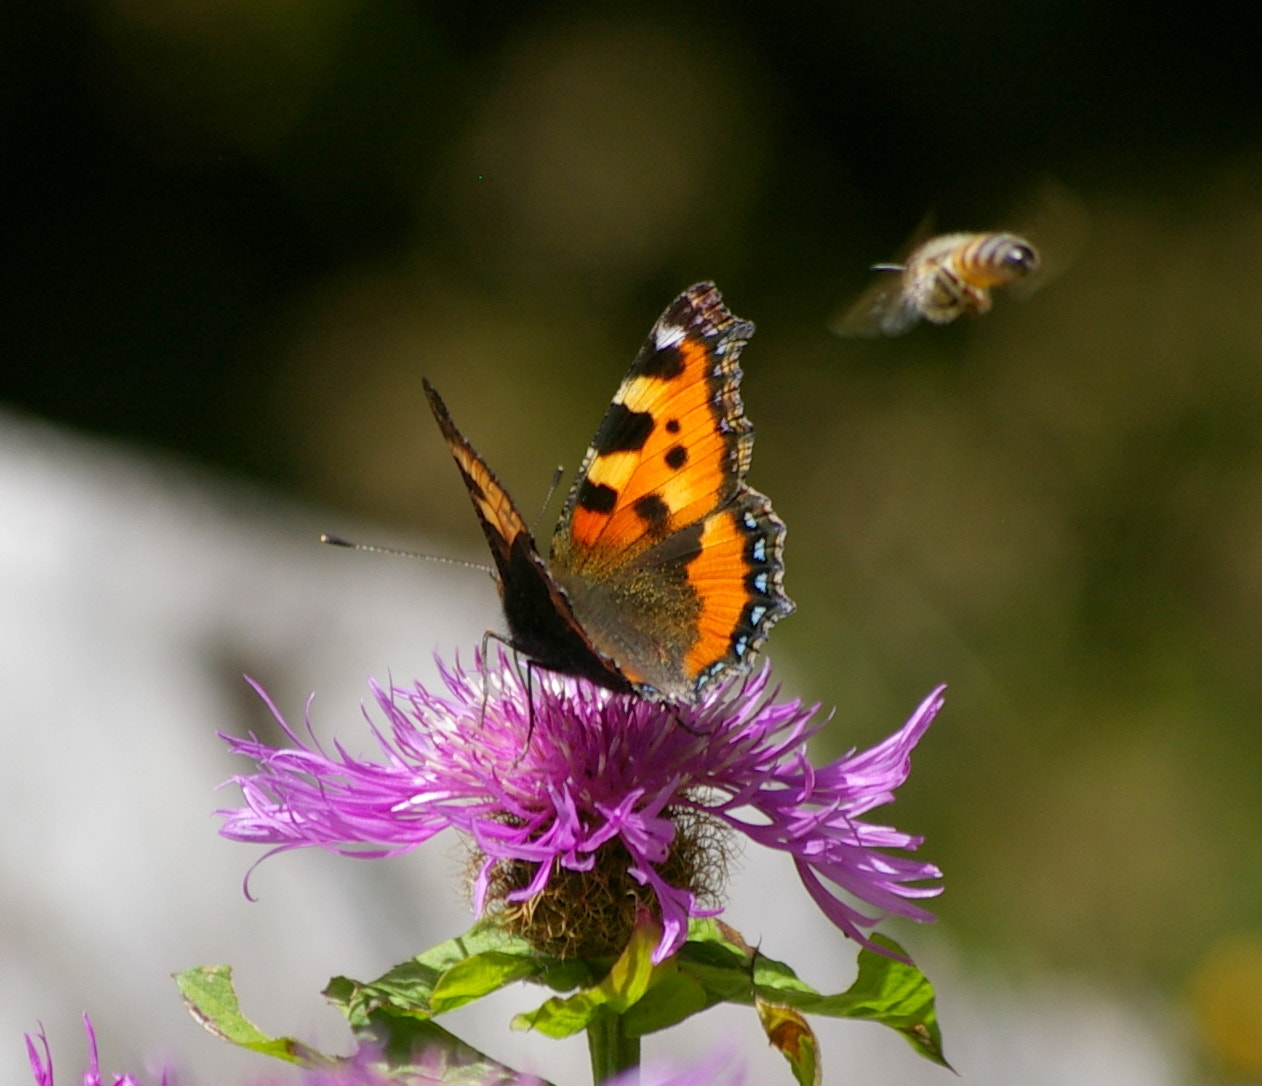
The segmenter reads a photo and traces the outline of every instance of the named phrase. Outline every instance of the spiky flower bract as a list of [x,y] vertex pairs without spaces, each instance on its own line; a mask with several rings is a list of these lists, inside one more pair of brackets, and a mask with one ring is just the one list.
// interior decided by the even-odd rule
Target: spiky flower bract
[[372,726],[381,756],[361,760],[337,742],[329,753],[313,737],[308,719],[305,739],[266,701],[294,746],[276,749],[256,740],[225,737],[233,750],[256,761],[258,772],[233,778],[243,791],[244,807],[224,811],[223,836],[273,846],[274,852],[311,845],[358,857],[405,853],[450,826],[468,837],[479,856],[473,887],[474,909],[500,917],[540,948],[565,957],[618,952],[632,929],[636,896],[655,901],[664,932],[653,958],[661,962],[684,942],[689,917],[716,915],[730,831],[790,855],[811,897],[846,935],[875,948],[864,933],[888,913],[923,921],[933,917],[913,901],[940,893],[938,868],[907,856],[922,839],[861,818],[890,800],[910,771],[910,753],[942,704],[941,688],[929,696],[900,730],[870,749],[815,768],[806,750],[818,706],[775,700],[766,667],[751,676],[719,685],[696,706],[665,705],[606,690],[583,680],[533,670],[530,692],[518,671],[502,655],[493,667],[439,666],[445,691],[370,685],[387,728]]
[[[55,1086],[51,1052],[42,1027],[37,1035],[26,1034],[25,1041],[32,1072],[37,1086]],[[88,1015],[84,1013],[83,1020],[88,1042],[89,1063],[82,1076],[83,1086],[105,1086],[106,1080],[102,1079],[100,1072],[97,1041],[93,1025]],[[108,1080],[109,1086],[143,1086],[140,1080],[129,1074],[115,1076]],[[161,1086],[167,1086],[169,1076],[164,1072],[160,1081]]]
[[[280,1086],[300,1082],[301,1086],[482,1086],[546,1086],[537,1076],[485,1068],[463,1069],[451,1063],[447,1054],[437,1048],[421,1050],[407,1067],[387,1068],[381,1061],[379,1052],[371,1048],[360,1048],[352,1057],[302,1069],[300,1078],[261,1075],[250,1080],[251,1086]],[[95,1031],[89,1016],[85,1013],[83,1019],[88,1040],[89,1064],[82,1077],[83,1086],[145,1086],[144,1082],[130,1074],[118,1075],[107,1081],[101,1078]],[[51,1055],[42,1027],[37,1036],[27,1035],[25,1040],[36,1086],[55,1086]],[[171,1076],[164,1071],[158,1086],[171,1086]],[[694,1086],[703,1086],[702,1080],[697,1080]]]

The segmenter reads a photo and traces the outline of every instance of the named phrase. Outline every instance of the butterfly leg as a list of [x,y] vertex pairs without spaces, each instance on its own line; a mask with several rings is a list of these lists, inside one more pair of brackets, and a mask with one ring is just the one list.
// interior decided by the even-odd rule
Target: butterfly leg
[[668,713],[670,719],[674,721],[677,725],[694,737],[704,737],[704,733],[698,731],[688,725],[672,703],[663,700],[656,703],[658,708]]
[[533,734],[535,722],[533,699],[533,676],[536,664],[532,660],[527,659],[525,668],[526,674],[526,687],[528,710],[528,732],[522,750],[515,765],[522,760],[529,749]]
[[[481,642],[481,660],[482,692],[479,727],[484,723],[488,692],[486,669],[488,658],[488,645],[491,640],[497,641],[513,652],[515,660],[518,652],[517,647],[512,641],[496,631],[488,629],[484,632]],[[533,674],[537,665],[528,658],[525,669],[525,680],[528,714],[528,729],[526,738],[519,756],[514,763],[514,768],[524,757],[532,740],[535,724],[535,717],[533,699]]]
[[[482,693],[479,720],[479,728],[484,725],[488,694],[487,667],[489,659],[488,645],[491,640],[497,641],[516,654],[517,649],[513,642],[495,630],[487,629],[483,634],[481,641],[479,670],[482,678]],[[531,722],[533,728],[533,706],[531,712]]]

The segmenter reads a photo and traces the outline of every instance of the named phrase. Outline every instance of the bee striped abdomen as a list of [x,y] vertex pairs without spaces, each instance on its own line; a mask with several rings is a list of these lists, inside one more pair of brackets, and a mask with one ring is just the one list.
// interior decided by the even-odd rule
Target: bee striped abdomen
[[1026,277],[1038,267],[1038,252],[1025,239],[1007,232],[945,235],[931,240],[911,255],[904,274],[905,293],[919,315],[934,323],[945,324],[964,314],[979,315],[989,311],[992,304],[990,290]]
[[1039,258],[1036,250],[1024,239],[1009,233],[974,234],[973,239],[957,250],[954,261],[965,279],[975,287],[987,289],[1008,284],[1031,274],[1038,266]]

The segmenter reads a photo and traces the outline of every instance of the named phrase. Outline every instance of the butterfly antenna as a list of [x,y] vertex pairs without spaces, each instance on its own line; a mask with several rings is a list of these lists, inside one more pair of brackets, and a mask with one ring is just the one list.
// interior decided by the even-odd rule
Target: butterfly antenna
[[891,271],[902,272],[906,270],[905,265],[896,263],[878,263],[870,266],[870,270],[877,271]]
[[535,536],[539,518],[547,508],[553,497],[564,473],[564,465],[557,465],[554,472],[544,500],[536,517],[530,528],[531,535]]
[[435,555],[386,546],[354,542],[328,533],[320,535],[320,542],[330,545],[360,551],[378,553],[460,566],[489,573],[494,572],[490,566],[447,556]]

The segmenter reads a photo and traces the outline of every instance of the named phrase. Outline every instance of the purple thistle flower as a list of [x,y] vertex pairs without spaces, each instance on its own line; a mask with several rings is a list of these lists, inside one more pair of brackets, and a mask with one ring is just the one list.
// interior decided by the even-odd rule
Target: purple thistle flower
[[[330,753],[290,729],[263,690],[257,689],[295,746],[277,750],[253,739],[225,738],[232,750],[256,761],[258,773],[233,778],[243,791],[244,807],[224,811],[223,836],[273,846],[273,852],[310,845],[365,858],[409,851],[449,826],[466,835],[480,855],[472,896],[476,912],[517,913],[526,920],[525,938],[548,950],[529,927],[547,891],[583,898],[590,912],[593,882],[608,886],[608,901],[622,903],[637,886],[655,896],[664,932],[653,959],[663,961],[684,943],[689,917],[718,915],[714,872],[724,867],[723,826],[792,856],[806,889],[836,926],[864,945],[880,950],[864,935],[886,912],[925,922],[933,916],[912,902],[941,892],[936,866],[894,853],[915,850],[923,839],[860,818],[889,801],[910,771],[910,753],[942,705],[942,688],[933,692],[899,731],[866,752],[852,752],[818,769],[807,759],[806,742],[824,723],[810,724],[819,707],[773,700],[768,668],[713,690],[697,706],[667,706],[599,688],[581,679],[534,671],[532,711],[522,679],[501,654],[498,668],[439,667],[447,693],[370,684],[389,731],[371,725],[382,755],[374,761],[355,758],[338,742]],[[610,918],[603,916],[587,924],[609,936]],[[619,937],[629,933],[633,915],[615,922]],[[581,940],[562,947],[588,954],[592,946]],[[878,910],[865,912],[840,894]],[[546,923],[556,926],[555,910],[548,907]]]
[[[410,1066],[388,1070],[381,1064],[380,1052],[365,1046],[348,1059],[335,1061],[327,1065],[302,1068],[299,1081],[292,1076],[262,1076],[249,1080],[252,1086],[279,1086],[300,1081],[302,1086],[441,1086],[445,1083],[460,1083],[464,1086],[544,1086],[542,1080],[532,1075],[522,1075],[508,1070],[459,1068],[451,1063],[447,1054],[436,1048],[422,1050]],[[51,1056],[42,1026],[36,1038],[28,1034],[25,1039],[36,1086],[55,1086]],[[89,1065],[83,1076],[83,1086],[106,1086],[100,1075],[95,1031],[88,1014],[83,1016],[88,1039]],[[145,1086],[140,1080],[129,1074],[110,1079],[109,1086]],[[160,1086],[168,1086],[170,1077],[164,1071]],[[661,1086],[672,1086],[664,1081]]]
[[[54,1086],[52,1059],[46,1036],[41,1025],[38,1037],[39,1046],[37,1047],[36,1038],[29,1034],[25,1036],[28,1057],[37,1086]],[[83,1074],[83,1086],[103,1086],[104,1081],[100,1075],[97,1042],[94,1029],[89,1017],[85,1012],[83,1020],[88,1040],[89,1065]],[[143,1086],[140,1080],[128,1074],[116,1076],[110,1080],[110,1086]],[[164,1072],[161,1081],[162,1086],[168,1084],[168,1075]],[[43,1049],[42,1056],[39,1047]]]
[[[453,1066],[446,1055],[436,1048],[422,1051],[409,1067],[386,1070],[380,1065],[378,1052],[362,1047],[353,1057],[322,1067],[311,1067],[301,1070],[301,1086],[440,1086],[444,1083],[461,1083],[465,1086],[543,1086],[543,1081],[537,1077],[504,1070],[482,1069],[477,1071]],[[661,1067],[639,1074],[638,1068],[607,1082],[605,1086],[700,1086],[743,1086],[745,1077],[742,1069],[729,1058],[716,1053],[696,1065],[682,1069]],[[36,1086],[55,1086],[51,1055],[42,1027],[36,1036],[26,1035],[25,1040]],[[89,1066],[83,1075],[83,1086],[106,1086],[100,1074],[95,1032],[88,1014],[83,1019],[88,1039]],[[140,1080],[128,1074],[114,1077],[108,1086],[145,1086]],[[292,1082],[292,1077],[251,1079],[252,1086],[269,1086],[273,1083]],[[170,1080],[165,1072],[160,1083],[166,1086]]]
[[684,1066],[663,1064],[633,1069],[605,1082],[602,1086],[744,1086],[746,1079],[744,1067],[729,1056],[715,1051],[697,1063]]

